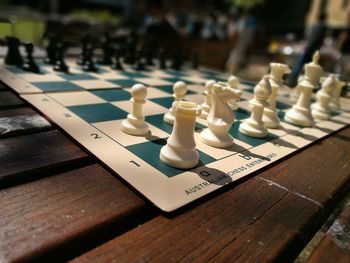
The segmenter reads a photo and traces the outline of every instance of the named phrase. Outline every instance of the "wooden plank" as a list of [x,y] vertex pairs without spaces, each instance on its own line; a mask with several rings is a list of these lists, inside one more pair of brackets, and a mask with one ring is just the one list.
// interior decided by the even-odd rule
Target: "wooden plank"
[[345,263],[350,262],[350,199],[348,199],[341,213],[335,220],[332,225],[323,238],[320,243],[313,252],[307,262],[310,263],[326,263],[335,262],[340,263],[344,262]]
[[25,260],[36,260],[46,253],[50,254],[46,260],[46,262],[58,259],[70,250],[77,252],[81,246],[87,246],[96,244],[92,233],[99,233],[103,236],[108,233],[104,229],[110,225],[109,232],[116,232],[134,218],[138,218],[136,212],[146,205],[141,199],[127,188],[99,165],[95,164],[89,166],[56,175],[39,180],[0,191],[1,204],[0,209],[0,262],[9,262]]
[[37,173],[48,168],[55,169],[61,166],[81,161],[89,156],[69,140],[58,131],[49,131],[51,132],[46,132],[24,136],[20,136],[12,138],[0,139],[0,189],[5,182],[23,177],[27,177],[29,173]]
[[0,91],[0,109],[4,109],[11,108],[20,107],[25,105],[23,101],[18,97],[16,95],[9,91]]
[[[335,136],[326,139],[260,173],[257,177],[249,180],[235,189],[230,190],[196,207],[192,207],[183,213],[171,218],[160,216],[131,231],[116,238],[75,259],[77,261],[110,261],[116,259],[122,259],[126,261],[186,261],[190,262],[213,261],[226,262],[230,261],[249,262],[267,262],[274,261],[289,262],[294,259],[321,225],[331,211],[331,206],[319,202],[329,202],[330,197],[337,195],[349,187],[349,169],[343,169],[348,166],[350,158],[350,150],[348,138],[349,128],[340,132]],[[320,181],[328,181],[329,187],[321,187],[318,197],[329,197],[315,200],[301,194],[296,190],[304,189],[301,184],[309,172],[318,179],[310,187],[318,187]],[[283,176],[290,178],[283,187],[267,179],[270,174],[278,177],[283,170]],[[314,159],[318,160],[316,167],[306,165],[315,163]],[[328,180],[329,174],[334,175],[334,181]],[[293,186],[300,187],[292,192]]]
[[53,128],[51,124],[44,118],[40,116],[40,115],[30,108],[16,108],[18,109],[2,110],[0,112],[0,138],[8,137],[22,134],[26,134],[35,132],[51,130]]
[[313,201],[321,205],[331,205],[339,200],[336,195],[339,189],[347,189],[343,187],[349,183],[350,177],[349,161],[350,159],[350,127],[347,128],[326,139],[322,140],[310,148],[304,150],[300,153],[283,161],[282,165],[279,165],[265,173],[259,175],[259,178],[270,182],[276,184]]
[[4,83],[0,81],[0,91],[7,90],[8,90],[8,88]]
[[[185,212],[174,217],[159,216],[144,224],[74,259],[75,262],[110,262],[114,260],[121,260],[125,262],[136,262],[161,261],[205,262],[209,261],[220,262],[267,262],[280,257],[281,251],[292,246],[296,247],[304,245],[301,241],[309,235],[311,230],[307,228],[308,223],[319,209],[316,205],[285,190],[253,178],[234,189],[227,191],[196,207],[192,207]],[[288,251],[295,254],[296,249]]]

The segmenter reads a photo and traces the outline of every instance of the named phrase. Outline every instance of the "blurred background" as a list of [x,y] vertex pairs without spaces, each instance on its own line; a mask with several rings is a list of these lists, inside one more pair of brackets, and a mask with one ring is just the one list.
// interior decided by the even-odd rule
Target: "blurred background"
[[10,34],[24,41],[29,41],[39,46],[47,45],[47,37],[55,33],[72,44],[80,45],[82,37],[86,34],[91,35],[97,44],[107,32],[115,41],[125,41],[130,35],[134,36],[138,43],[156,43],[171,47],[180,45],[185,51],[185,57],[189,59],[195,48],[200,65],[232,72],[245,79],[256,80],[268,71],[268,65],[271,61],[286,63],[294,69],[288,81],[290,85],[295,85],[296,78],[302,69],[302,64],[310,59],[315,50],[320,49],[322,59],[321,64],[326,71],[341,73],[343,77],[348,78],[350,73],[350,0],[215,0],[73,0],[69,1],[49,0],[0,0],[0,39]]

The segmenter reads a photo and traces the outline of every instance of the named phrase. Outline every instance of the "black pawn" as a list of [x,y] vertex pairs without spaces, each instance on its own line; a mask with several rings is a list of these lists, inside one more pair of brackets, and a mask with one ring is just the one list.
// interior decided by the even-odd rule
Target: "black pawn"
[[33,55],[34,47],[32,43],[27,43],[25,44],[26,56],[25,61],[22,67],[24,70],[36,73],[40,73],[40,70],[38,66],[35,62],[33,58]]
[[175,70],[180,70],[182,66],[183,61],[182,52],[181,48],[177,48],[174,53],[173,59],[171,67],[172,68]]
[[54,70],[56,71],[68,73],[69,69],[64,60],[64,47],[62,43],[57,43],[56,54],[56,61],[54,66]]
[[145,68],[144,61],[143,59],[141,50],[139,50],[141,49],[137,50],[135,56],[135,60],[134,69],[140,71],[144,70]]
[[49,64],[54,65],[56,61],[56,51],[58,39],[55,37],[49,37],[49,43],[47,47],[46,48],[47,57],[44,60],[45,63]]
[[6,65],[22,66],[23,62],[23,60],[20,54],[19,49],[20,42],[18,38],[14,37],[6,37],[6,41],[8,48],[6,56],[4,61]]
[[85,35],[82,39],[82,51],[78,58],[77,63],[79,65],[84,65],[87,61],[87,56],[86,51],[87,53],[87,49],[90,44],[91,38],[90,40],[90,35]]
[[160,69],[166,69],[166,60],[165,53],[164,49],[160,49],[159,54],[159,65]]
[[122,65],[120,61],[120,49],[118,46],[115,50],[114,56],[115,58],[115,62],[113,66],[112,67],[113,69],[118,70],[124,70]]
[[148,47],[146,51],[146,65],[151,66],[155,65],[154,64],[153,59],[153,51],[151,47]]
[[105,33],[105,36],[102,42],[102,50],[103,52],[102,57],[98,62],[99,64],[104,65],[112,65],[112,59],[113,51],[111,45],[111,41],[110,37],[108,33]]
[[134,64],[135,62],[135,42],[132,36],[127,39],[126,48],[126,53],[124,58],[124,62],[127,64]]
[[93,48],[89,45],[86,50],[86,61],[82,68],[83,68],[84,71],[89,72],[97,72],[97,69],[94,63],[93,58]]
[[194,52],[192,56],[192,68],[194,69],[198,69],[199,65],[199,56],[197,52]]

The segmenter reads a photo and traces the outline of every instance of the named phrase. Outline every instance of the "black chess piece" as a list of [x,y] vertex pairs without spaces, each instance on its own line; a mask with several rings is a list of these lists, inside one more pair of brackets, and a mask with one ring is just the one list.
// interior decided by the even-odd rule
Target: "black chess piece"
[[124,59],[124,63],[129,64],[135,64],[135,58],[136,60],[135,53],[135,42],[133,37],[131,36],[127,38],[126,47],[126,53]]
[[163,48],[162,47],[159,51],[159,65],[160,69],[166,69],[166,61],[165,52]]
[[90,45],[88,45],[86,49],[86,54],[85,52],[86,60],[86,61],[82,68],[83,68],[84,71],[89,72],[97,72],[97,69],[93,60],[93,47]]
[[194,69],[198,69],[199,65],[199,57],[198,52],[193,52],[192,57],[192,68]]
[[10,65],[18,66],[22,66],[23,62],[23,60],[20,54],[19,48],[20,42],[18,38],[9,36],[7,37],[6,38],[6,43],[8,47],[7,53],[4,60],[5,64]]
[[88,58],[87,57],[86,52],[89,45],[90,45],[91,39],[90,35],[86,34],[82,39],[82,51],[78,58],[77,63],[79,65],[84,65],[87,61]]
[[135,54],[135,60],[134,69],[140,71],[144,70],[145,68],[145,64],[142,56],[142,52],[141,49],[138,49]]
[[56,48],[58,40],[58,38],[54,36],[50,36],[52,37],[49,37],[49,42],[47,47],[46,48],[47,57],[44,60],[45,63],[49,64],[54,65],[56,61]]
[[120,54],[121,52],[120,47],[116,47],[114,53],[115,61],[112,67],[113,69],[118,70],[124,70],[124,69],[120,61]]
[[155,65],[154,64],[153,59],[153,51],[151,47],[149,46],[146,50],[146,65],[151,66]]
[[69,68],[66,64],[64,60],[64,53],[65,49],[62,43],[58,42],[60,43],[57,43],[56,52],[56,61],[54,66],[54,70],[56,71],[68,73],[69,72]]
[[38,66],[35,62],[33,58],[33,55],[34,47],[32,43],[26,43],[24,44],[26,52],[26,57],[22,67],[24,70],[36,73],[40,73],[40,70]]
[[112,60],[113,50],[111,46],[111,39],[108,33],[109,32],[106,32],[104,38],[102,42],[102,50],[103,52],[102,57],[98,62],[99,64],[104,65],[112,65]]
[[172,68],[176,70],[180,70],[182,66],[183,62],[183,58],[182,49],[180,48],[176,48],[176,49],[174,53],[173,59],[171,67]]

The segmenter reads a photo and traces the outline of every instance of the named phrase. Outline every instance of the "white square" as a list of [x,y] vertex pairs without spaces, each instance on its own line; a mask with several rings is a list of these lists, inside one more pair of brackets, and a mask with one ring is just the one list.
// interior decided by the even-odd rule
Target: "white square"
[[149,133],[145,135],[141,136],[137,136],[131,135],[124,133],[121,129],[121,124],[123,120],[115,120],[111,121],[108,121],[96,123],[91,124],[96,127],[101,131],[122,145],[125,146],[133,145],[146,142],[151,140],[155,140],[160,138],[164,138],[169,136],[169,134],[165,132],[150,124],[148,124],[149,128]]
[[138,78],[136,79],[135,80],[135,81],[143,83],[148,86],[159,86],[172,85],[172,83],[168,81],[163,80],[158,78]]
[[25,73],[23,74],[19,74],[17,75],[25,80],[25,81],[30,82],[38,82],[36,83],[43,82],[53,82],[66,81],[65,79],[55,74],[39,74],[29,73]]
[[107,81],[101,80],[81,80],[77,81],[73,81],[71,82],[86,89],[100,89],[115,88],[119,86],[115,84]]
[[199,132],[195,132],[194,137],[195,135],[196,148],[201,151],[210,156],[215,158],[216,159],[221,159],[228,156],[233,155],[248,149],[252,147],[251,146],[239,140],[234,138],[234,142],[232,146],[225,148],[219,148],[213,147],[201,141],[200,136],[200,130]]
[[49,96],[60,103],[61,104],[65,106],[86,105],[91,104],[106,103],[106,101],[95,95],[89,92],[85,91],[74,91],[70,92],[64,92],[50,93]]

